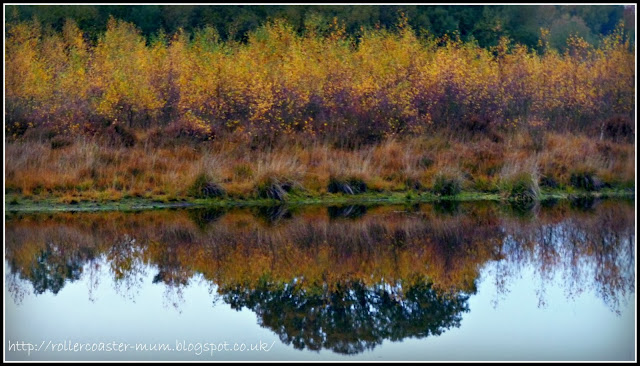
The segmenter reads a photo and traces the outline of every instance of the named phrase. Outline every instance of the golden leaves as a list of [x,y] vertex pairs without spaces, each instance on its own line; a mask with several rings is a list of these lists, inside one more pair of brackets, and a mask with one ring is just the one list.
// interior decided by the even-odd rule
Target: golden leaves
[[[634,56],[620,30],[604,38],[597,49],[575,35],[568,39],[569,50],[564,55],[548,50],[549,30],[541,29],[540,44],[542,54],[502,37],[493,49],[484,49],[473,43],[463,43],[456,34],[435,39],[418,39],[401,14],[397,33],[382,29],[364,31],[356,45],[346,35],[344,25],[334,20],[327,35],[313,33],[301,36],[289,25],[281,21],[275,21],[252,33],[247,43],[222,42],[212,27],[195,32],[192,40],[183,30],[169,36],[161,35],[148,44],[133,24],[109,19],[107,30],[94,46],[88,46],[76,24],[67,21],[60,34],[43,34],[36,22],[15,23],[8,28],[6,55],[6,96],[42,115],[54,110],[80,114],[72,109],[84,104],[84,115],[96,114],[109,118],[132,118],[125,113],[156,117],[168,107],[175,110],[179,117],[190,111],[200,120],[252,131],[244,123],[272,126],[276,131],[289,131],[300,126],[309,131],[337,118],[343,123],[364,123],[364,116],[377,116],[372,120],[396,128],[411,120],[418,127],[447,120],[454,122],[475,113],[487,113],[504,122],[530,118],[546,120],[555,116],[596,115],[602,111],[631,112],[634,104]],[[319,112],[328,120],[318,120]]]

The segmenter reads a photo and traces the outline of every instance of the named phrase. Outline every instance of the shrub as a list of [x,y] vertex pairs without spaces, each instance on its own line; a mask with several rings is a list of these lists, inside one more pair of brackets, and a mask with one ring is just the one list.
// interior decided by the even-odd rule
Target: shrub
[[59,135],[58,131],[54,127],[48,126],[41,126],[43,127],[28,128],[22,136],[25,141],[36,141],[41,142],[45,141],[50,140]]
[[367,186],[365,182],[361,178],[352,176],[348,177],[341,177],[331,176],[329,182],[327,189],[329,193],[341,193],[350,194],[350,195],[363,193],[367,191]]
[[[215,37],[185,34],[169,42],[147,42],[133,24],[114,19],[100,36],[101,42],[85,42],[80,31],[71,37],[81,43],[67,44],[68,32],[42,31],[40,22],[17,23],[6,36],[6,131],[9,136],[23,134],[30,123],[41,125],[55,121],[87,121],[117,118],[143,128],[178,121],[176,135],[197,140],[210,138],[213,133],[237,132],[257,144],[271,145],[278,137],[301,133],[308,137],[326,138],[337,146],[353,148],[381,141],[388,136],[423,132],[433,126],[454,130],[459,137],[477,136],[500,140],[497,131],[520,125],[529,118],[556,119],[562,123],[545,123],[545,127],[555,129],[584,127],[586,121],[604,121],[604,114],[613,108],[623,116],[632,116],[634,109],[635,55],[618,32],[611,32],[585,61],[584,55],[544,53],[518,46],[507,56],[508,62],[496,62],[490,52],[475,42],[423,40],[419,37],[398,37],[402,34],[379,29],[363,33],[361,40],[346,49],[343,41],[335,42],[335,32],[296,32],[294,27],[266,24],[245,36],[252,40],[240,47],[235,46],[235,40],[220,43]],[[634,124],[613,122],[602,128],[611,136],[628,135]],[[601,92],[586,92],[576,101],[574,91],[595,89]],[[415,67],[407,68],[405,60],[415,60]],[[302,49],[308,62],[299,62]],[[368,78],[376,74],[375,84]]]
[[465,130],[473,135],[478,134],[484,134],[490,131],[491,127],[491,120],[485,117],[481,117],[477,115],[473,115],[470,117],[462,120],[461,126],[463,130]]
[[196,198],[207,198],[222,197],[226,195],[225,190],[218,184],[208,175],[206,173],[202,173],[197,176],[194,182],[191,186],[189,190],[189,195]]
[[461,179],[458,175],[451,173],[447,172],[443,172],[436,175],[433,187],[433,192],[438,195],[443,196],[453,196],[458,194],[461,190],[462,183]]

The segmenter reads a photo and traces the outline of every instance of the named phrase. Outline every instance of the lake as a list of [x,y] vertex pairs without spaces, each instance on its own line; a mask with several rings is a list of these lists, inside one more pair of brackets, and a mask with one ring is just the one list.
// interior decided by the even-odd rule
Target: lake
[[468,203],[447,202],[406,206],[258,207],[235,209],[205,208],[130,212],[5,214],[5,356],[7,360],[342,360],[635,360],[635,201],[582,199],[571,201],[544,202],[528,208],[484,202]]

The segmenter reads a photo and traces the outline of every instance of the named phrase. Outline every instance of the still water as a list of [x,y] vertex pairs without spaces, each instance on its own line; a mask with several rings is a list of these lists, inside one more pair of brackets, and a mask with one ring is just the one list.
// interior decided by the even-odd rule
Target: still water
[[633,201],[550,202],[533,207],[519,208],[486,203],[401,206],[293,207],[252,208],[231,210],[201,209],[136,212],[29,214],[7,214],[5,218],[5,352],[7,360],[557,360],[633,360],[635,356],[635,214]]

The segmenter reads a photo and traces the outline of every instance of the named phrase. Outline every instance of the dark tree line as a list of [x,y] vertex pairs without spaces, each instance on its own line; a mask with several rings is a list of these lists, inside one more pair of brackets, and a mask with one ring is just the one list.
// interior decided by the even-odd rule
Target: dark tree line
[[223,39],[245,40],[248,33],[270,20],[284,18],[301,33],[310,27],[327,27],[335,17],[344,26],[348,34],[357,36],[365,28],[394,28],[400,13],[406,15],[412,28],[419,32],[428,32],[438,37],[455,32],[465,41],[477,40],[480,46],[486,47],[495,46],[501,36],[507,36],[516,42],[532,47],[536,47],[541,27],[550,29],[552,46],[563,49],[568,35],[577,34],[591,43],[597,43],[599,36],[611,33],[617,24],[623,20],[627,32],[634,37],[634,8],[617,5],[564,6],[560,5],[496,5],[466,6],[446,5],[428,6],[362,5],[354,6],[332,5],[225,6],[217,5],[191,5],[185,6],[163,5],[141,5],[137,6],[105,5],[62,6],[48,5],[15,5],[6,7],[6,19],[10,21],[36,18],[44,25],[60,32],[67,18],[73,18],[90,39],[96,40],[99,34],[105,31],[109,16],[134,23],[148,38],[161,32],[172,34],[181,28],[189,32],[208,25],[215,27]]

